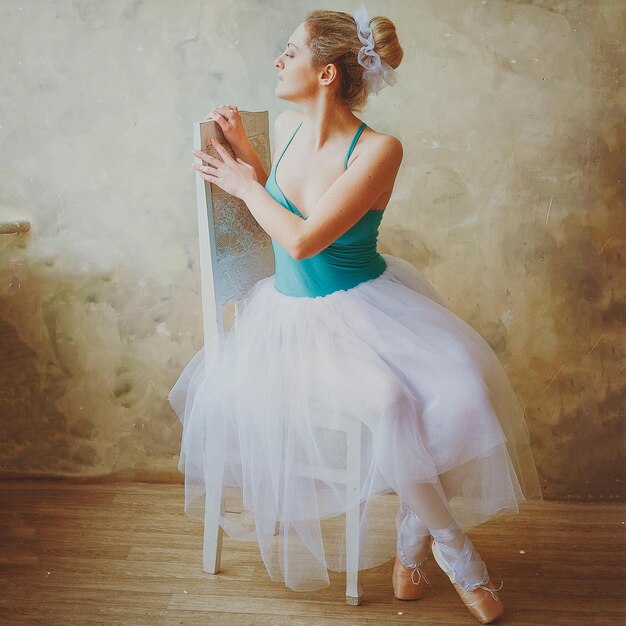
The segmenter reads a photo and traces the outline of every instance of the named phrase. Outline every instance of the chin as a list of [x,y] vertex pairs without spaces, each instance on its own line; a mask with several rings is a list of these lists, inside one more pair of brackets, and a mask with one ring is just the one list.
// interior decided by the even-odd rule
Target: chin
[[280,99],[287,101],[293,101],[293,98],[286,94],[281,93],[278,88],[278,84],[275,89],[275,95]]

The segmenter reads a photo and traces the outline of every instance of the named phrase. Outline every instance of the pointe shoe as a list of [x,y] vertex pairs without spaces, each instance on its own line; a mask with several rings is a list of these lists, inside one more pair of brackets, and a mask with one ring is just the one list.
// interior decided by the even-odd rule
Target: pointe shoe
[[431,548],[435,560],[439,566],[448,576],[460,597],[471,614],[479,621],[484,624],[490,623],[503,614],[504,610],[502,603],[497,593],[502,588],[503,582],[496,590],[487,573],[479,585],[469,589],[462,585],[457,579],[454,571],[447,562],[441,551],[438,543],[433,540]]
[[[425,584],[430,584],[421,568],[428,558],[428,554],[418,563],[412,563],[406,556],[404,552],[403,538],[408,542],[405,533],[410,533],[410,528],[408,529],[402,526],[405,517],[411,514],[410,509],[403,504],[398,513],[396,519],[396,523],[398,531],[398,553],[395,559],[392,575],[392,582],[394,595],[397,599],[404,600],[416,600],[420,598]],[[417,537],[418,542],[429,542],[433,539],[428,532],[427,534]]]
[[420,598],[425,584],[430,584],[420,567],[426,559],[420,562],[417,567],[405,567],[396,554],[392,575],[392,582],[394,595],[397,599],[404,600],[416,600]]

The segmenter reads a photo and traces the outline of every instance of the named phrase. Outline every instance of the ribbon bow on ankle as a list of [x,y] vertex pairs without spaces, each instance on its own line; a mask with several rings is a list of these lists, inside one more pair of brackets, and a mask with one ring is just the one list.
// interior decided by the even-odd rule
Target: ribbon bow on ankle
[[[432,586],[425,574],[425,573],[421,571],[417,566],[416,568],[414,568],[411,574],[411,580],[414,585],[419,585],[421,579],[423,578],[426,583],[430,586]],[[414,575],[417,571],[419,576],[417,581],[414,580]]]
[[486,585],[480,585],[479,588],[483,589],[491,594],[493,599],[496,601],[498,600],[497,592],[501,590],[503,586],[503,581],[501,581],[500,586],[496,588],[487,587]]

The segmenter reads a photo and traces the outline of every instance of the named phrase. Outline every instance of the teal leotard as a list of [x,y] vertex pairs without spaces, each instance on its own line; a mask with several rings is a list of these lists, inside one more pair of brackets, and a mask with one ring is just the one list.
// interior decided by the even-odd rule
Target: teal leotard
[[[384,210],[371,209],[347,231],[331,244],[314,256],[299,260],[294,259],[278,242],[272,239],[275,261],[275,271],[274,284],[277,290],[286,295],[300,297],[314,297],[323,296],[339,290],[346,290],[364,281],[376,278],[386,269],[387,264],[384,258],[377,250],[377,240],[379,227]],[[283,193],[276,181],[276,169],[284,153],[302,124],[300,124],[293,133],[272,168],[265,185],[266,191],[280,204],[292,212],[307,220]],[[362,123],[356,131],[345,159],[345,169],[356,142],[366,125]]]

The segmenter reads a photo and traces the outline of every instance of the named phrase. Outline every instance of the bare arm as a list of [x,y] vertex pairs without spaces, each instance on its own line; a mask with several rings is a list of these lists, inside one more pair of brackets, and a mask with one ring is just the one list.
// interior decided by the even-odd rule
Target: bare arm
[[[230,105],[221,105],[212,109],[203,121],[212,119],[220,126],[225,138],[233,152],[235,160],[237,158],[252,166],[257,181],[263,186],[265,185],[269,175],[266,173],[257,153],[246,134],[242,119],[237,108]],[[276,124],[281,117],[279,114]]]
[[317,203],[311,216],[305,220],[290,211],[274,200],[258,182],[252,181],[242,195],[243,200],[261,227],[296,259],[303,259],[315,255],[332,243],[359,221],[372,206],[384,190],[392,187],[403,156],[401,141],[394,137],[385,135],[366,152],[361,153],[346,171],[334,182]]
[[[257,153],[247,138],[236,148],[232,146],[235,156],[252,165],[256,173],[257,179],[261,186],[265,186],[269,175],[265,171]],[[274,150],[278,142],[282,141],[282,138],[287,129],[291,127],[294,119],[299,119],[302,113],[294,110],[288,110],[279,114],[274,121]]]
[[392,189],[403,157],[403,149],[400,140],[393,136],[383,135],[354,161],[331,186],[317,202],[311,215],[305,222],[305,228],[301,230],[299,240],[295,245],[299,260],[316,255],[336,240],[359,221],[374,205],[376,201],[384,191]]
[[269,175],[266,173],[262,164],[256,151],[250,142],[247,141],[237,146],[238,147],[231,146],[236,157],[240,158],[254,167],[257,179],[261,186],[265,185]]
[[[195,156],[209,165],[202,165],[194,162],[193,167],[199,175],[209,182],[217,185],[223,190],[243,200],[261,227],[292,256],[297,252],[293,244],[299,241],[303,222],[302,218],[292,213],[274,199],[264,188],[268,176],[264,171],[255,151],[247,138],[243,139],[230,128],[226,127],[229,132],[230,140],[235,157],[217,140],[211,140],[221,159],[199,150],[192,151]],[[284,112],[277,117],[274,127],[277,137],[282,138],[285,121],[293,112]],[[227,118],[213,111],[223,128]],[[229,113],[232,117],[226,121],[234,121],[236,114]],[[233,149],[233,145],[238,145],[238,150]]]
[[290,256],[297,258],[297,251],[296,244],[300,239],[304,221],[301,217],[293,213],[275,200],[257,181],[251,181],[242,198],[255,219],[267,234],[284,248]]

